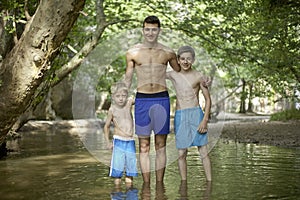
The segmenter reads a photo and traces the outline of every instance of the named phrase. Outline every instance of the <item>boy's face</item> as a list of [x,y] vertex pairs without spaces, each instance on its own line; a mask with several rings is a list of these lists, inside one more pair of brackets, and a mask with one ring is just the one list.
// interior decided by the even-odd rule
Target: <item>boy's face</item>
[[181,70],[187,71],[188,70],[189,70],[194,62],[194,59],[192,53],[188,52],[185,52],[181,54],[178,59],[178,62],[181,68]]
[[128,94],[127,93],[125,90],[119,90],[113,95],[113,99],[116,105],[121,106],[121,107],[125,106],[127,99]]
[[158,24],[156,24],[144,23],[143,34],[146,41],[152,43],[152,42],[156,42],[159,34],[160,32],[160,27],[159,29]]

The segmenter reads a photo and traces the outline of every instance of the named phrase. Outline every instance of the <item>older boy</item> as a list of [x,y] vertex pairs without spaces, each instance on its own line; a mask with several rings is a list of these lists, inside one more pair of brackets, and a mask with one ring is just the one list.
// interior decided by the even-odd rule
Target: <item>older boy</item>
[[[207,145],[208,141],[207,136],[207,127],[211,105],[211,101],[210,94],[207,87],[203,86],[206,78],[199,72],[191,68],[195,60],[195,52],[193,48],[189,46],[183,46],[179,48],[177,55],[178,61],[181,68],[180,72],[171,71],[167,73],[166,77],[171,80],[175,88],[177,98],[176,103],[176,109],[174,123],[176,139],[176,146],[179,152],[178,164],[181,177],[182,180],[186,180],[187,176],[187,162],[186,164],[187,148],[193,146],[197,146],[202,161],[207,181],[211,181],[211,163],[208,154]],[[199,103],[199,92],[201,88],[205,101],[205,111],[204,115]]]

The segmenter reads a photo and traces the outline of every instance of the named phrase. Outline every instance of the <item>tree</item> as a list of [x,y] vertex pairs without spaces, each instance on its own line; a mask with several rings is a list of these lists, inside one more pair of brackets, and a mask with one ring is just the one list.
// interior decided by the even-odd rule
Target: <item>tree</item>
[[42,82],[43,79],[47,74],[51,67],[51,63],[57,54],[57,50],[74,24],[85,4],[84,0],[49,1],[48,1],[41,0],[34,14],[31,16],[25,11],[27,20],[23,31],[20,37],[14,36],[14,44],[10,51],[6,52],[1,52],[3,59],[0,68],[0,79],[1,83],[0,90],[0,122],[0,145],[4,142],[6,135],[16,120],[26,109],[30,103],[35,92]]
[[[278,0],[213,1],[209,0],[195,1],[191,0],[185,1],[174,0],[170,1],[106,0],[86,0],[85,7],[81,13],[84,1],[74,0],[62,1],[53,5],[47,1],[25,0],[24,5],[16,0],[0,2],[1,17],[0,26],[0,63],[0,143],[2,142],[7,132],[20,115],[24,116],[20,124],[28,120],[31,112],[42,98],[47,94],[48,90],[66,77],[79,67],[84,59],[97,45],[121,31],[125,29],[140,27],[142,21],[146,15],[154,14],[160,17],[164,27],[181,32],[196,41],[210,54],[216,64],[214,67],[226,73],[225,85],[232,88],[236,88],[243,78],[247,85],[254,83],[249,91],[249,96],[245,95],[244,98],[251,98],[257,96],[280,94],[284,97],[289,95],[288,91],[294,91],[299,81],[300,68],[299,63],[299,3],[291,0],[284,1]],[[106,76],[100,77],[98,88],[102,90],[109,87],[110,82],[114,80],[124,69],[113,65],[118,62],[113,62],[109,70],[103,70],[110,76],[115,76],[106,80]],[[175,46],[181,42],[182,38],[174,38]],[[216,73],[215,69],[210,72]],[[76,20],[80,12],[80,17]]]

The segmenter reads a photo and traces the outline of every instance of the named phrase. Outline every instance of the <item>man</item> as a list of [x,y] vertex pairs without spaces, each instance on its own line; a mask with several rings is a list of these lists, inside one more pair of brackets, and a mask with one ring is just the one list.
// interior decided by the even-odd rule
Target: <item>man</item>
[[170,125],[170,102],[166,84],[166,71],[168,63],[176,71],[180,71],[180,67],[177,62],[177,58],[175,52],[170,48],[158,42],[158,37],[160,33],[160,20],[155,16],[148,16],[143,23],[143,33],[144,39],[143,43],[138,44],[128,50],[126,57],[126,69],[125,80],[129,88],[131,85],[134,70],[136,71],[137,79],[137,91],[135,103],[135,126],[139,141],[140,165],[144,182],[150,182],[150,160],[149,156],[150,148],[150,135],[153,130],[155,137],[156,163],[155,161],[156,179],[157,182],[162,182],[164,177],[166,162],[166,140],[169,133]]

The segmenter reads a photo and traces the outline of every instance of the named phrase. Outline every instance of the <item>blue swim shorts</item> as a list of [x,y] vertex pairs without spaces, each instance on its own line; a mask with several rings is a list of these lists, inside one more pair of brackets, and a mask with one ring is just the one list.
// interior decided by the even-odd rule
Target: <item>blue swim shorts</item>
[[137,93],[135,103],[135,131],[138,136],[150,136],[152,129],[155,134],[169,134],[170,130],[170,101],[169,96],[167,91],[158,93],[152,94]]
[[174,126],[176,142],[176,148],[180,149],[184,149],[193,146],[202,146],[207,144],[208,142],[207,133],[200,134],[197,129],[198,129],[198,126],[202,120],[204,115],[202,109],[199,107],[193,107],[195,108],[191,108],[180,110],[176,110],[175,115],[174,122]]
[[136,161],[136,155],[135,140],[133,139],[126,140],[121,137],[117,136],[114,136],[113,141],[113,149],[111,162],[111,166],[109,176],[117,178],[121,178],[123,175],[124,169],[126,173],[126,176],[138,176]]

